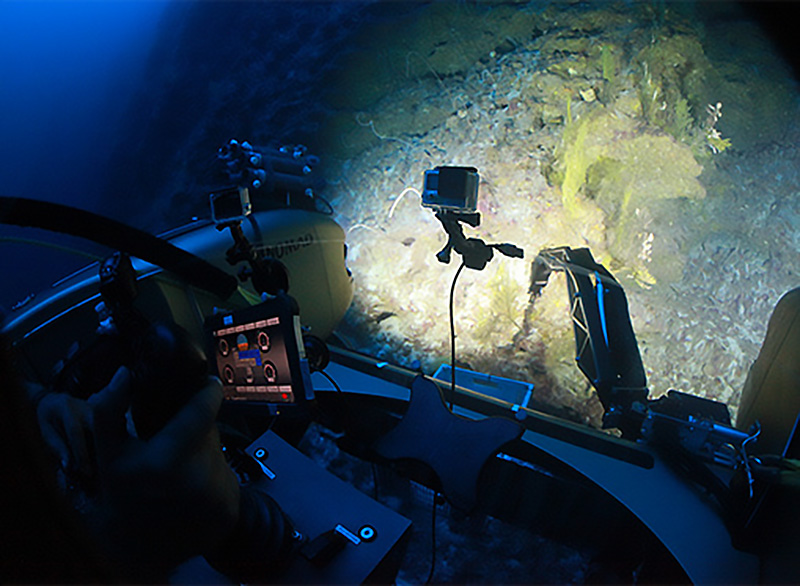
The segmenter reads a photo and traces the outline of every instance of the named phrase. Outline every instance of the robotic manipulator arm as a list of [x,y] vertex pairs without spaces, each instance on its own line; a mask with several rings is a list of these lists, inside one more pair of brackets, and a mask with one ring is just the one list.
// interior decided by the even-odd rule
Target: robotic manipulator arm
[[[725,512],[735,539],[745,539],[764,497],[779,480],[779,471],[783,461],[779,456],[767,458],[750,456],[746,450],[757,440],[761,428],[757,423],[747,432],[732,427],[726,404],[673,390],[654,400],[649,400],[645,373],[630,319],[626,297],[621,286],[605,267],[595,261],[588,249],[562,247],[542,250],[533,262],[530,290],[532,300],[539,296],[552,271],[564,271],[567,279],[570,312],[575,336],[577,365],[593,386],[604,409],[603,428],[619,428],[624,438],[645,442],[659,451],[665,459],[715,496]],[[734,471],[731,477],[724,470]]]
[[542,250],[533,262],[530,292],[533,299],[539,296],[552,271],[563,271],[567,279],[570,312],[576,341],[576,361],[579,368],[594,387],[604,408],[603,428],[618,428],[626,438],[634,440],[643,439],[658,446],[678,449],[683,453],[706,462],[734,468],[747,463],[746,444],[754,439],[754,435],[732,428],[728,408],[724,404],[672,390],[658,400],[649,400],[646,377],[634,332],[631,324],[626,296],[621,285],[605,267],[595,261],[589,250],[561,247]]

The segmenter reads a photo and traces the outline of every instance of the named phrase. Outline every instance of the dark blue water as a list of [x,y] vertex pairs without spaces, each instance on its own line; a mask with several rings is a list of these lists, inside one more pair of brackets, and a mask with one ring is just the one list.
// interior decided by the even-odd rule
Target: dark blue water
[[[0,2],[0,184],[0,194],[55,201],[101,212],[113,211],[114,203],[104,191],[110,152],[117,141],[132,101],[143,82],[143,74],[166,4],[158,2],[12,2]],[[43,287],[59,272],[85,264],[86,260],[74,255],[41,250],[31,246],[3,242],[0,254],[0,304],[9,304],[32,289]],[[28,238],[51,237],[30,231],[3,229],[0,236]],[[81,245],[57,239],[61,244]]]
[[5,2],[0,5],[0,63],[4,89],[0,95],[0,122],[2,126],[3,149],[0,168],[4,192],[96,206],[99,195],[98,185],[109,146],[116,141],[121,118],[142,81],[141,76],[165,6],[157,2],[35,2]]
[[[84,1],[0,2],[0,194],[55,201],[94,211],[156,232],[187,221],[190,214],[206,214],[207,195],[192,186],[220,145],[235,135],[254,140],[285,136],[308,142],[319,122],[318,89],[331,53],[359,22],[359,11],[366,3],[236,2]],[[36,231],[1,228],[0,306],[8,306],[86,263],[88,257],[7,241],[11,238],[43,240],[57,247],[77,248],[95,255],[108,252],[75,240]]]

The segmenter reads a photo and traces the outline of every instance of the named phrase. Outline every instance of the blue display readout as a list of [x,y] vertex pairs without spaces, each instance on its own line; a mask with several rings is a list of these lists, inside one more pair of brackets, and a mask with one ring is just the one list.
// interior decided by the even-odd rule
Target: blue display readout
[[238,352],[238,358],[240,361],[243,360],[251,359],[255,360],[256,365],[261,366],[261,355],[259,349],[253,349],[249,350],[243,351]]

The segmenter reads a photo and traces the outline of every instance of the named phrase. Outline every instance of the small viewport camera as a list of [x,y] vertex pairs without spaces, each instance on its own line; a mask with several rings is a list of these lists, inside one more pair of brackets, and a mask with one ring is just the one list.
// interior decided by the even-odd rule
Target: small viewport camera
[[479,180],[479,175],[477,169],[473,167],[440,166],[425,172],[422,199],[422,206],[439,211],[461,213],[474,213],[477,209],[477,203]]
[[220,189],[210,194],[211,213],[212,219],[216,225],[221,225],[244,221],[248,215],[252,213],[252,207],[249,193],[247,188],[232,186]]

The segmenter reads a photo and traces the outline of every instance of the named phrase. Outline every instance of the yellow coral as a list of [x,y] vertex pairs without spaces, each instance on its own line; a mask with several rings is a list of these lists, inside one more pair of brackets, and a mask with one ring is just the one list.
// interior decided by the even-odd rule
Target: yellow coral
[[705,190],[698,179],[702,169],[695,159],[691,148],[668,135],[649,132],[637,125],[633,118],[600,106],[567,127],[555,167],[557,173],[562,171],[561,192],[563,206],[574,222],[584,218],[588,209],[597,205],[603,212],[607,229],[606,240],[610,253],[623,265],[630,268],[636,281],[645,286],[652,285],[662,273],[668,278],[676,271],[660,261],[645,268],[637,255],[638,245],[637,236],[656,201],[682,198],[699,199],[705,197]]
[[615,134],[632,130],[633,126],[628,120],[611,116],[603,105],[598,107],[566,127],[557,165],[563,168],[563,178],[561,182],[562,202],[565,209],[574,216],[580,211],[581,205],[577,195],[586,181],[587,171],[604,153]]
[[718,133],[709,133],[707,136],[708,145],[715,154],[721,153],[732,146],[730,139],[726,138],[722,138]]

